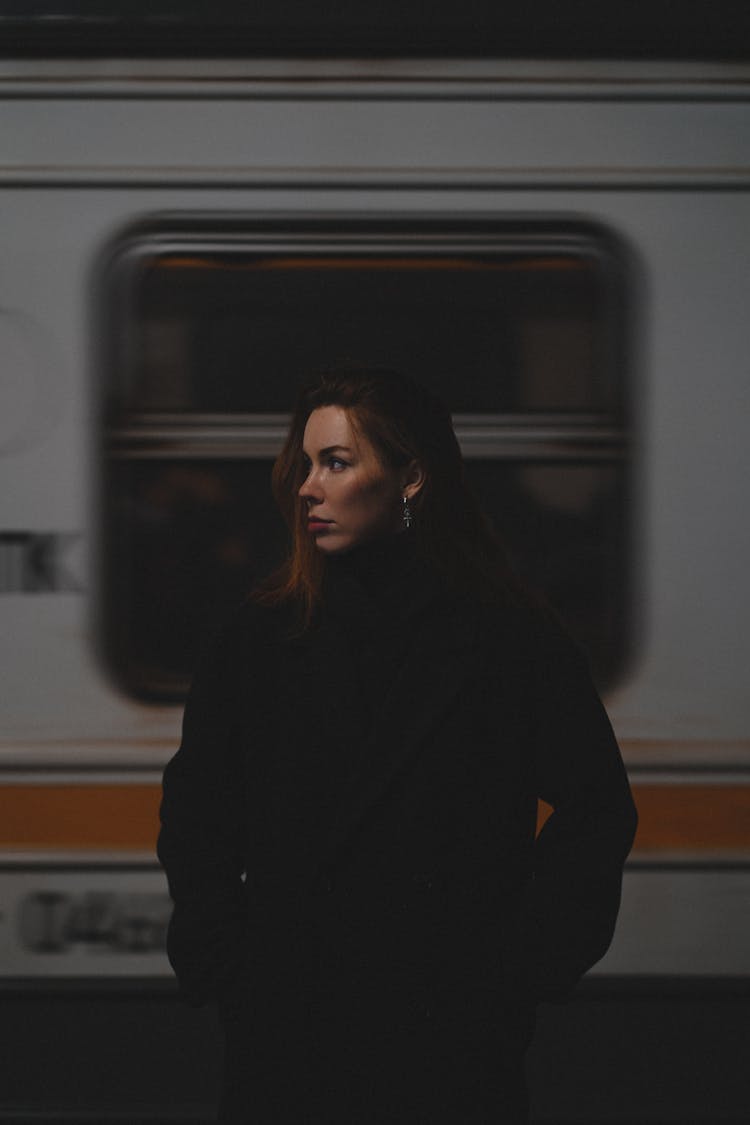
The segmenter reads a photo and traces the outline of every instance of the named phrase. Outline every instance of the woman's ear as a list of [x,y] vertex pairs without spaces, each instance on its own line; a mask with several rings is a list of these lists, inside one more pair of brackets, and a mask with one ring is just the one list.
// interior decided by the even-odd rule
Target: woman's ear
[[402,495],[409,500],[413,499],[419,492],[425,483],[426,475],[421,465],[416,460],[409,463],[404,472],[402,478]]

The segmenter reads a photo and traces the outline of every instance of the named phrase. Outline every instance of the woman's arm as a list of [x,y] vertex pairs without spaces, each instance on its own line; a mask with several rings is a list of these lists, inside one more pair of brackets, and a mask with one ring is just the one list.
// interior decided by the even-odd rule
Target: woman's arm
[[196,673],[185,707],[181,747],[164,772],[160,835],[156,851],[166,871],[174,907],[167,938],[167,951],[183,993],[194,1004],[220,999],[237,974],[244,955],[246,927],[242,837],[243,809],[243,777],[239,715],[239,648],[232,633],[226,632],[210,652]]
[[537,795],[554,809],[536,839],[533,856],[533,874],[524,898],[518,935],[519,947],[537,997],[550,999],[564,995],[587,970],[604,955],[612,939],[620,901],[623,866],[635,835],[637,816],[622,760],[609,720],[590,679],[586,662],[579,650],[561,634],[555,633],[544,644],[538,684],[534,770]]

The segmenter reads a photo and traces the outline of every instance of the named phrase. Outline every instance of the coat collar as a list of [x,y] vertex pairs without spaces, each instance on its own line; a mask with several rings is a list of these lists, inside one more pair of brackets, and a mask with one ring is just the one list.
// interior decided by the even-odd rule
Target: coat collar
[[[391,593],[393,643],[405,645],[398,672],[381,705],[368,722],[362,718],[368,714],[353,667],[347,665],[349,646],[359,642],[358,634],[373,621],[374,606],[358,605],[348,577],[326,588],[326,611],[308,631],[282,641],[287,656],[283,661],[281,706],[289,709],[290,717],[309,708],[315,714],[322,701],[335,713],[335,724],[342,740],[354,750],[355,765],[336,796],[327,837],[320,839],[319,868],[331,868],[352,834],[428,743],[455,698],[476,673],[480,662],[477,643],[480,619],[474,604],[450,594],[432,569],[419,561],[405,570],[403,579]],[[335,699],[331,699],[332,670],[336,671],[337,690]],[[281,746],[278,751],[294,756],[290,747]]]

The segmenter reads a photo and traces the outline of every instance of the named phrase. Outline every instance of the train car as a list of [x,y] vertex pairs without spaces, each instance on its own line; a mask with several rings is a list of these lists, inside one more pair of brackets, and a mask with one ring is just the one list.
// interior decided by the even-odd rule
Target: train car
[[[616,938],[587,993],[689,983],[727,997],[750,975],[750,649],[749,393],[750,66],[742,62],[457,58],[11,59],[0,61],[0,454],[0,685],[0,970],[12,1011],[55,988],[84,990],[91,1006],[135,986],[156,997],[170,978],[162,943],[170,906],[154,854],[161,770],[179,742],[180,707],[194,662],[212,630],[283,551],[284,532],[270,502],[269,475],[297,379],[322,363],[364,362],[406,368],[438,389],[450,404],[472,479],[521,573],[548,596],[588,652],[626,760],[641,815]],[[599,1108],[585,1120],[626,1120]],[[685,1100],[705,1118],[687,1078]]]

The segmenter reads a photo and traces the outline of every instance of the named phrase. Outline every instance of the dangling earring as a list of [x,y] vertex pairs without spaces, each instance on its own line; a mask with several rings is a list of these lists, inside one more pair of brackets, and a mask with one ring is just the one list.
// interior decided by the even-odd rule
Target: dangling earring
[[407,530],[410,528],[412,520],[412,514],[409,506],[408,497],[403,495],[403,519],[404,525]]

